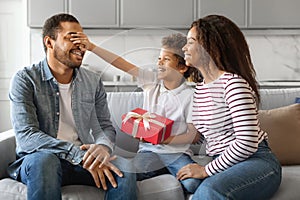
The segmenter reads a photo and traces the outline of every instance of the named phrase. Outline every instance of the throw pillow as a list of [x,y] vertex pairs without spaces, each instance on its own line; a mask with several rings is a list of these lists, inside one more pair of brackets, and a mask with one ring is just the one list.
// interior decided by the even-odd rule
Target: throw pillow
[[287,165],[300,164],[300,104],[293,104],[288,106],[287,106],[269,110],[260,110],[258,116],[260,123],[261,128],[268,133],[269,143],[272,150],[279,160],[282,165]]

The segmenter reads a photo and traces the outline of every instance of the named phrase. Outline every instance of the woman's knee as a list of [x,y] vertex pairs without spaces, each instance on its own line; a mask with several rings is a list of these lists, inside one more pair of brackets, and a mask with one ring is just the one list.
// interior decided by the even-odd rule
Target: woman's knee
[[205,181],[202,182],[204,183],[201,183],[195,192],[192,199],[195,200],[203,199],[204,200],[209,199],[213,200],[214,199],[226,199],[223,193],[219,191],[218,190],[219,187],[218,184],[215,185]]
[[186,191],[189,193],[194,193],[197,189],[199,186],[201,182],[201,180],[199,179],[189,178],[191,179],[186,179],[182,181],[181,182],[181,183]]

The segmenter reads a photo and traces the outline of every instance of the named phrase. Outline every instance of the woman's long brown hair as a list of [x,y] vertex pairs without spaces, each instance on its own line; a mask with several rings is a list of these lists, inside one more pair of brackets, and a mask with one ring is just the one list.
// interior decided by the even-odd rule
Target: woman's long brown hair
[[256,95],[257,103],[259,103],[260,99],[258,88],[258,84],[256,80],[256,73],[251,60],[249,49],[248,45],[245,38],[243,34],[236,24],[227,18],[223,16],[215,15],[210,15],[203,18],[198,19],[192,23],[191,27],[195,27],[197,32],[197,39],[199,42],[207,52],[218,68],[219,69],[228,72],[237,74],[244,78],[252,88]]

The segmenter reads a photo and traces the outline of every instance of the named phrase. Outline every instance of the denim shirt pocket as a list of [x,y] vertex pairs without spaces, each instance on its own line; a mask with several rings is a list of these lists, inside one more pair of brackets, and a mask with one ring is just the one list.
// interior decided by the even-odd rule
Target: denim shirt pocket
[[72,108],[75,109],[73,114],[75,118],[75,122],[80,130],[78,130],[79,132],[84,133],[88,131],[89,133],[90,129],[91,117],[93,116],[92,113],[95,112],[95,102],[94,93],[87,91],[83,91],[80,95],[78,99],[74,99],[74,103],[78,105],[75,105],[77,106],[71,105],[75,107]]
[[82,92],[80,100],[80,106],[82,106],[82,112],[83,112],[82,114],[90,115],[90,114],[94,108],[95,106],[95,100],[94,93],[90,92]]

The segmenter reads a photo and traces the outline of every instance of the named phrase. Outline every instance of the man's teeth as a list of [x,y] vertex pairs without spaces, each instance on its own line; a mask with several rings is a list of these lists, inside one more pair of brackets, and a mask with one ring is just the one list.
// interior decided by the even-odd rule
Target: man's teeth
[[164,72],[166,70],[163,68],[158,68],[159,73],[160,72]]
[[77,55],[82,56],[82,52],[80,51],[73,51],[71,52]]

